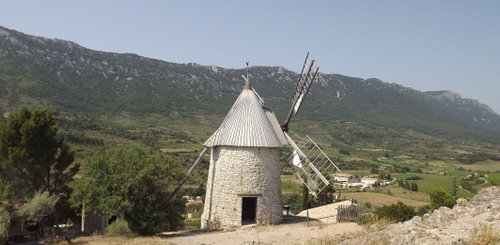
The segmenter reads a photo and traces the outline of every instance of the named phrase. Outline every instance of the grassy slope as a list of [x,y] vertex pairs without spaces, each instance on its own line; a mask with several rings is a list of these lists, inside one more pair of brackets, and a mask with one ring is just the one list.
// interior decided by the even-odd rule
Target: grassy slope
[[500,184],[500,171],[497,172],[488,174],[487,180],[490,181],[495,182],[497,185]]

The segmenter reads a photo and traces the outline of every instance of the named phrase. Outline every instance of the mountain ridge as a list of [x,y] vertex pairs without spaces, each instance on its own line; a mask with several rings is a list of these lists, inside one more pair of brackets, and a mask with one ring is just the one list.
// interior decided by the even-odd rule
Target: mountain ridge
[[[215,116],[208,124],[211,131],[227,112],[243,85],[244,69],[223,68],[215,65],[205,66],[193,63],[179,64],[140,56],[136,54],[106,52],[89,49],[71,41],[32,36],[0,26],[0,96],[0,112],[5,113],[23,104],[30,105],[40,104],[54,107],[56,111],[63,111],[100,118],[104,114],[114,114],[131,113],[136,119],[153,112],[169,117],[191,118],[193,124],[199,125],[204,120],[195,118]],[[411,130],[441,137],[479,139],[494,143],[500,143],[500,116],[489,107],[473,99],[465,99],[456,93],[433,91],[423,92],[394,83],[387,83],[375,78],[364,79],[337,74],[320,73],[297,119],[299,123],[355,122],[366,127],[379,127],[404,132]],[[251,66],[249,76],[257,91],[281,120],[289,107],[289,100],[299,74],[279,66]]]

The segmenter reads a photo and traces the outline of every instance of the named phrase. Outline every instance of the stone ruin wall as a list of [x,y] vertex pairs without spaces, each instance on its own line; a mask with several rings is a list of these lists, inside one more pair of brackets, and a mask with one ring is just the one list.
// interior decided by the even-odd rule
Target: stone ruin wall
[[275,224],[280,222],[282,218],[282,207],[280,173],[280,148],[232,147],[224,147],[212,147],[204,210],[201,219],[201,229],[216,229],[236,227],[241,226],[242,201],[242,197],[247,196],[257,196],[257,202],[256,221],[257,225],[266,224]]

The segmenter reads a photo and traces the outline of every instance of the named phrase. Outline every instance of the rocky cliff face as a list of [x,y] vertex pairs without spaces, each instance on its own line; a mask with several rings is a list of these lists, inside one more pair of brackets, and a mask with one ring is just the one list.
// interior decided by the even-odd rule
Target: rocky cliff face
[[[492,187],[481,190],[475,197],[468,201],[460,199],[457,205],[452,209],[446,207],[442,207],[431,214],[427,214],[422,217],[416,216],[411,220],[401,223],[390,225],[387,229],[367,235],[363,237],[349,240],[342,242],[343,245],[358,244],[399,244],[403,245],[414,244],[469,244],[469,240],[474,228],[482,224],[486,224],[490,226],[498,232],[500,232],[500,187]],[[498,239],[495,244],[500,244]]]

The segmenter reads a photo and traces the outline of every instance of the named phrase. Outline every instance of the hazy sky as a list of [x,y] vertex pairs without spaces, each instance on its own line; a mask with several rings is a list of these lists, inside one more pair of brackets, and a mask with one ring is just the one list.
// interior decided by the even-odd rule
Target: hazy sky
[[17,0],[0,2],[0,25],[26,33],[48,37],[71,40],[91,49],[116,52],[128,52],[172,62],[184,63],[193,62],[205,65],[213,64],[231,68],[242,68],[247,60],[253,65],[280,65],[294,71],[300,70],[305,53],[309,50],[324,73],[335,73],[364,78],[374,77],[389,82],[394,82],[420,90],[452,90],[490,105],[495,111],[500,112],[500,1],[405,1],[237,1],[112,1],[108,0],[62,1],[30,1]]

